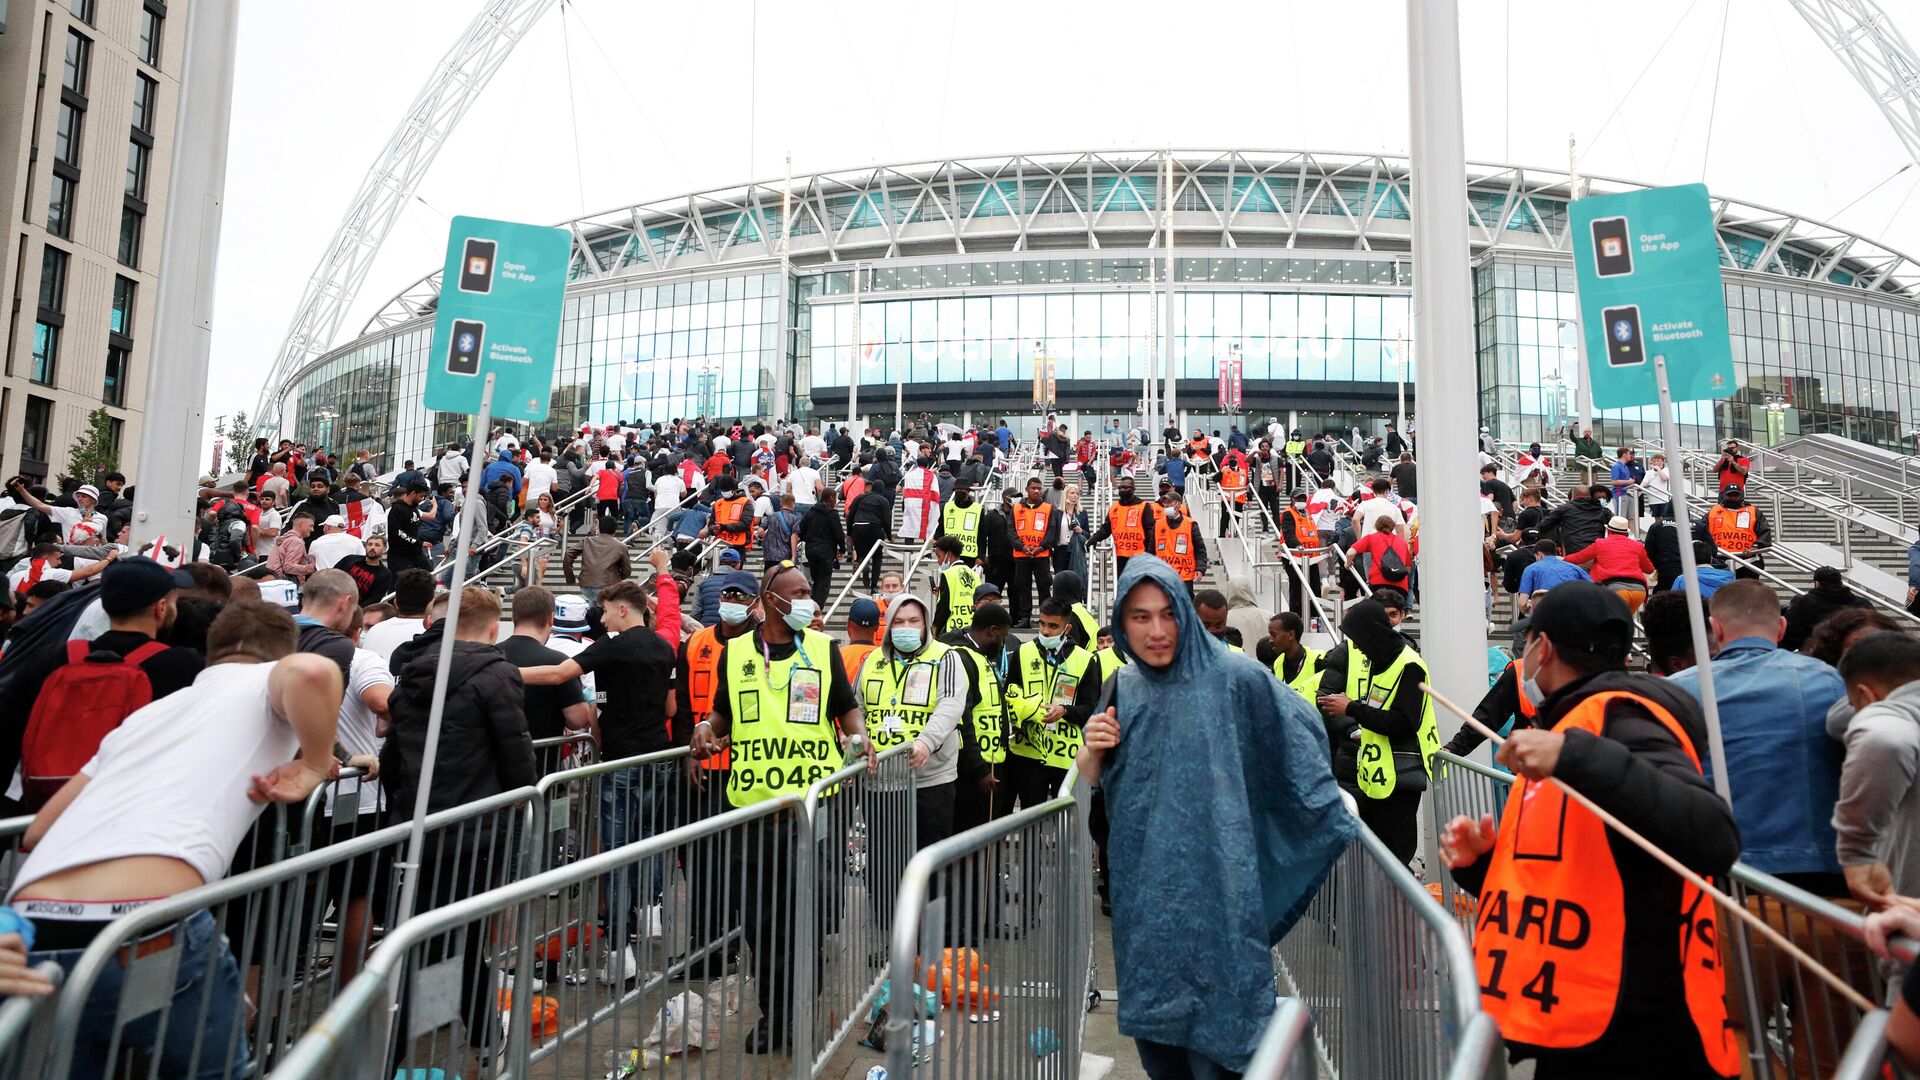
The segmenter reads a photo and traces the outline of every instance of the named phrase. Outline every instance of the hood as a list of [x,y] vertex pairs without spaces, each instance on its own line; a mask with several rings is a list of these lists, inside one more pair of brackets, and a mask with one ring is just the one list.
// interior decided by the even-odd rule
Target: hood
[[1350,606],[1341,624],[1342,635],[1358,648],[1376,670],[1389,664],[1397,657],[1405,642],[1392,625],[1383,606],[1378,601],[1367,599]]
[[[1119,582],[1109,624],[1115,628],[1115,650],[1150,683],[1199,677],[1210,666],[1223,663],[1229,655],[1227,647],[1207,633],[1187,592],[1176,571],[1164,561],[1154,556],[1142,555],[1130,558]],[[1136,661],[1125,632],[1122,611],[1125,600],[1135,588],[1159,588],[1171,599],[1178,627],[1178,637],[1174,661],[1164,670],[1158,670]]]
[[1086,598],[1086,589],[1082,578],[1077,572],[1069,570],[1054,574],[1052,585],[1052,595],[1067,603],[1084,602]]
[[1844,602],[1850,602],[1857,599],[1857,594],[1843,582],[1829,584],[1823,583],[1816,585],[1809,591],[1825,599]]
[[1230,581],[1224,593],[1230,609],[1256,606],[1256,601],[1250,583],[1244,579],[1237,578]]
[[[923,621],[923,647],[937,638],[933,631],[933,615],[926,602],[916,595],[902,592],[894,597],[888,607],[889,625],[901,610],[910,605],[920,608]],[[897,651],[892,644],[890,632],[882,639],[881,647],[890,659],[897,657]]]

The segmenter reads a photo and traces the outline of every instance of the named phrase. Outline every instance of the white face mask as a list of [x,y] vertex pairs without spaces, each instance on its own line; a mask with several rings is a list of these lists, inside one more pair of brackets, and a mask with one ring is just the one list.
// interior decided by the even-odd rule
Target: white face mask
[[816,601],[810,598],[797,598],[788,602],[789,610],[783,615],[783,621],[794,630],[806,629],[810,626],[817,609]]

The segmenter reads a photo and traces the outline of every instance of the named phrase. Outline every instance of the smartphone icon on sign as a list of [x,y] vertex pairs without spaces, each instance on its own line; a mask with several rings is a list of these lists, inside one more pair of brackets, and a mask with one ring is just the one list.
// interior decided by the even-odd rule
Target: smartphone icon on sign
[[1610,277],[1631,274],[1633,269],[1627,218],[1623,217],[1593,219],[1591,226],[1597,277]]
[[1638,366],[1645,363],[1646,357],[1643,339],[1640,312],[1636,305],[1602,309],[1602,319],[1607,336],[1609,366],[1616,367]]
[[453,320],[446,369],[452,374],[470,376],[479,375],[485,327],[483,322],[468,320]]
[[490,293],[497,247],[496,241],[470,237],[465,243],[462,261],[459,287],[462,292],[485,294]]

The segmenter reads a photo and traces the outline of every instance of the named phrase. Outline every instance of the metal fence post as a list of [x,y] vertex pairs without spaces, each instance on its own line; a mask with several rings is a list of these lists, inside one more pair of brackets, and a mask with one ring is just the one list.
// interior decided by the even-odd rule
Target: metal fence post
[[[818,800],[810,794],[797,809],[794,822],[794,854],[791,878],[795,892],[795,923],[792,934],[794,953],[791,999],[788,1007],[793,1080],[809,1080],[816,1055],[814,1007],[816,993],[814,989],[820,949],[818,909],[817,818]],[[762,996],[779,993],[778,987],[758,987]]]

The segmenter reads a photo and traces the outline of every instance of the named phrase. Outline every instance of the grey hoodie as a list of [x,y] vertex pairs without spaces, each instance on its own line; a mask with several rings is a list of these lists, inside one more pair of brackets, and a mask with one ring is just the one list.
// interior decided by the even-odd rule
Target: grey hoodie
[[1843,732],[1846,750],[1832,822],[1836,833],[1838,858],[1843,867],[1882,861],[1889,867],[1895,892],[1908,896],[1920,895],[1920,782],[1920,681],[1903,685],[1886,698],[1855,713]]
[[[930,788],[957,780],[961,737],[957,727],[963,718],[968,694],[968,667],[956,653],[950,651],[939,664],[935,685],[936,705],[924,728],[915,741],[926,744],[931,752],[927,762],[914,775],[914,788]],[[899,654],[888,639],[866,661],[867,665],[893,663]],[[910,603],[920,607],[924,621],[930,627],[934,619],[926,603],[917,596],[902,593],[895,601],[895,608]],[[869,711],[868,724],[876,726],[887,722],[883,714]],[[922,641],[931,644],[936,638],[929,629]],[[865,692],[858,681],[858,673],[852,673],[856,691]]]

